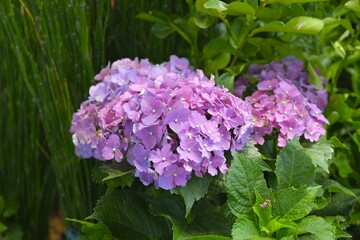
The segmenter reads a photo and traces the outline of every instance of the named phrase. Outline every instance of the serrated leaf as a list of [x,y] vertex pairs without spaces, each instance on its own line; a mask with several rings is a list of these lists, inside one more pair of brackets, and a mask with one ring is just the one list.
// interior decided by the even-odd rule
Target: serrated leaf
[[254,221],[253,221],[249,219],[245,216],[240,216],[236,221],[233,227],[232,232],[232,236],[234,240],[241,240],[253,237],[260,237],[260,233]]
[[108,228],[101,222],[94,223],[75,219],[65,219],[74,222],[80,223],[82,225],[81,228],[82,236],[79,237],[78,240],[116,240],[116,238],[112,237],[112,235]]
[[239,216],[252,212],[252,208],[256,201],[255,195],[255,191],[265,198],[269,198],[269,191],[267,187],[266,182],[264,178],[263,173],[260,167],[256,162],[260,160],[258,151],[254,146],[248,145],[240,152],[235,154],[234,158],[229,171],[227,179],[226,184],[228,191],[228,205],[234,215]]
[[309,185],[310,186],[314,184],[315,176],[315,168],[312,162],[311,158],[304,150],[301,146],[298,139],[295,136],[292,141],[288,142],[288,145],[281,150],[277,158],[276,163],[276,167],[275,172],[278,179],[279,184],[280,188],[292,187],[297,187],[305,185]]
[[296,230],[297,228],[296,224],[291,221],[284,220],[272,219],[267,225],[267,226],[262,228],[262,230],[266,232],[266,233],[271,235],[272,233],[276,232],[281,229],[287,229]]
[[253,7],[250,5],[246,3],[242,2],[230,2],[232,3],[228,4],[226,13],[229,15],[239,16],[242,15],[248,15],[253,16],[255,15],[255,11]]
[[187,238],[187,240],[231,240],[233,239],[228,237],[216,235],[205,235],[203,236],[196,236]]
[[302,218],[309,214],[315,205],[314,200],[316,196],[318,189],[321,187],[319,186],[315,187],[310,187],[308,188],[304,187],[297,189],[292,187],[284,189],[281,189],[276,192],[274,196],[273,211],[274,217],[279,217],[277,218],[284,219],[294,221]]
[[333,157],[334,151],[332,147],[330,142],[324,137],[323,137],[319,139],[319,141],[314,144],[309,144],[307,145],[303,148],[306,153],[311,159],[314,165],[319,167],[326,172],[329,173],[329,162]]
[[290,19],[286,24],[284,30],[285,32],[289,32],[307,34],[315,34],[319,32],[323,29],[324,25],[323,21],[319,19],[311,17],[301,16]]
[[124,162],[120,162],[122,163],[118,163],[104,164],[98,168],[102,171],[102,172],[107,174],[107,176],[106,177],[102,179],[102,182],[107,184],[110,189],[114,189],[121,186],[121,187],[125,187],[126,186],[130,187],[133,182],[134,178],[133,174],[134,170],[128,165]]
[[310,233],[314,235],[319,239],[336,239],[335,234],[336,230],[335,226],[334,226],[321,217],[315,216],[309,216],[303,219],[302,219],[298,226],[299,235],[307,233]]
[[205,177],[199,178],[192,178],[188,181],[186,186],[184,187],[180,187],[173,190],[173,192],[175,192],[180,195],[183,199],[185,204],[186,211],[185,212],[185,217],[187,217],[195,201],[197,201],[204,197],[207,193],[209,188],[210,182],[213,180],[207,175],[203,176]]
[[116,189],[107,194],[98,201],[93,214],[86,219],[95,219],[104,223],[115,237],[122,239],[153,239],[157,238],[168,239],[170,238],[169,226],[167,221],[164,219],[150,214],[148,208],[148,204],[142,195],[127,189]]
[[266,199],[264,198],[256,191],[255,193],[256,197],[256,201],[253,207],[254,212],[255,212],[258,217],[259,221],[259,226],[261,230],[264,227],[271,221],[272,217],[272,208],[271,201],[270,199]]
[[330,142],[334,148],[339,148],[344,149],[350,151],[349,147],[345,144],[340,141],[336,136],[332,136],[330,139]]
[[188,239],[192,237],[200,237],[204,235],[229,235],[228,231],[230,231],[230,227],[227,222],[226,218],[219,213],[214,206],[215,205],[210,205],[206,202],[200,203],[195,206],[192,211],[192,217],[191,221],[187,222],[184,217],[185,213],[185,207],[180,197],[176,195],[172,195],[170,196],[159,196],[153,199],[150,209],[153,214],[157,215],[162,216],[170,220],[172,224],[173,234],[172,239]]

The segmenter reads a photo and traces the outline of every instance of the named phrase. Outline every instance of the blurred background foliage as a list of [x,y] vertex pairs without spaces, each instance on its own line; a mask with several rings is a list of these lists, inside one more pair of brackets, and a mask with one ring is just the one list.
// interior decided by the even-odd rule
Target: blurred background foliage
[[[91,181],[91,173],[95,162],[91,160],[81,160],[76,157],[69,130],[72,114],[88,95],[89,86],[93,84],[93,76],[110,61],[126,57],[149,58],[154,64],[167,60],[171,54],[188,57],[194,65],[219,75],[227,73],[220,83],[231,86],[235,75],[240,74],[250,63],[277,60],[291,53],[319,68],[322,74],[328,78],[329,105],[325,112],[331,124],[328,128],[328,138],[332,141],[335,151],[330,177],[350,188],[360,188],[360,83],[359,4],[357,0],[284,5],[272,4],[267,11],[282,13],[272,18],[284,20],[304,14],[323,19],[325,28],[314,37],[282,32],[261,32],[249,40],[242,42],[237,49],[244,49],[243,54],[228,46],[243,24],[250,19],[233,16],[227,19],[233,26],[224,26],[225,19],[216,13],[209,17],[209,10],[197,11],[195,1],[127,0],[93,1],[89,0],[69,1],[54,0],[50,1],[2,0],[0,6],[0,56],[2,60],[0,74],[0,127],[4,135],[0,145],[0,237],[5,230],[7,239],[47,239],[49,217],[55,215],[64,218],[85,219],[90,213],[105,189]],[[360,214],[352,214],[350,222],[355,227],[360,224]],[[358,212],[359,204],[349,211]],[[266,23],[274,19],[261,19]],[[151,16],[160,17],[156,22]]]
[[94,74],[111,61],[124,57],[147,57],[157,62],[167,59],[170,54],[179,51],[185,43],[175,35],[165,41],[159,40],[150,33],[150,24],[135,18],[140,12],[158,9],[168,12],[184,13],[187,5],[180,1],[172,2],[138,0],[134,1],[63,1],[59,0],[49,1],[3,0],[0,5],[0,54],[2,61],[0,75],[0,127],[4,136],[0,146],[0,234],[6,231],[5,239],[48,239],[48,219],[52,215],[71,218],[83,219],[91,213],[96,201],[102,194],[103,190],[91,181],[91,172],[94,164],[93,160],[81,161],[75,156],[74,149],[69,131],[72,114],[87,96]]

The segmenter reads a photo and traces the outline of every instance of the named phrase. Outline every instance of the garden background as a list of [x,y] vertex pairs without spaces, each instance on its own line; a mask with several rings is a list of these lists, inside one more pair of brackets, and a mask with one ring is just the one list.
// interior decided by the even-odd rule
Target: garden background
[[[94,83],[93,78],[107,63],[122,58],[147,58],[154,63],[166,62],[172,54],[188,58],[191,64],[219,77],[224,71],[231,75],[223,75],[216,82],[232,89],[234,76],[244,72],[253,63],[267,63],[273,60],[279,60],[290,54],[310,63],[309,68],[316,67],[328,81],[327,86],[329,103],[324,113],[331,123],[327,127],[327,137],[334,149],[334,155],[329,165],[329,178],[338,181],[343,186],[325,190],[335,197],[333,205],[334,215],[343,215],[346,219],[347,232],[355,237],[360,235],[360,218],[358,197],[360,186],[360,65],[359,24],[360,8],[359,1],[322,1],[315,3],[308,1],[269,1],[274,12],[263,13],[266,17],[260,21],[271,22],[272,18],[286,22],[298,16],[310,16],[323,20],[324,26],[314,32],[287,32],[278,28],[262,29],[258,39],[250,42],[239,37],[238,51],[221,54],[223,43],[209,40],[218,38],[222,29],[219,23],[227,21],[220,4],[204,9],[198,17],[195,1],[128,0],[118,1],[92,1],[88,0],[70,1],[49,1],[3,0],[0,4],[0,55],[1,59],[0,84],[0,127],[4,136],[0,146],[0,239],[48,239],[49,220],[56,216],[66,223],[66,230],[72,229],[75,235],[80,233],[80,224],[64,218],[82,220],[91,215],[98,199],[106,193],[106,186],[96,183],[92,180],[93,170],[98,163],[94,160],[81,160],[76,155],[69,130],[73,113],[88,96],[89,88]],[[196,27],[192,28],[183,23],[194,16],[199,18]],[[235,20],[229,17],[227,22],[235,25]],[[270,15],[279,11],[279,16]],[[249,16],[249,12],[243,12],[244,16]],[[262,38],[268,40],[261,45]],[[251,5],[255,1],[245,1]],[[210,20],[202,15],[211,16]],[[225,70],[229,65],[233,68]]]

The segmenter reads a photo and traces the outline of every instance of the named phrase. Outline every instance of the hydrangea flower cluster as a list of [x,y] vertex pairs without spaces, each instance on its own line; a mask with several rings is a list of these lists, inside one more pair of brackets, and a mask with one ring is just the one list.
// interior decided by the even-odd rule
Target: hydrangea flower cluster
[[213,76],[209,80],[201,70],[192,70],[187,59],[171,56],[170,61],[157,65],[153,65],[147,60],[138,60],[122,59],[110,64],[94,77],[100,82],[90,88],[90,96],[88,100],[82,103],[80,108],[73,116],[71,131],[77,155],[86,158],[92,157],[105,161],[114,159],[119,162],[126,158],[127,162],[135,167],[135,175],[146,185],[151,184],[164,189],[171,189],[177,186],[185,186],[193,173],[199,177],[206,173],[215,175],[228,172],[224,152],[241,150],[250,137],[252,130],[252,117],[250,113],[250,105],[230,93],[226,89],[215,86]]
[[252,105],[252,113],[253,117],[254,131],[251,137],[255,143],[264,144],[264,136],[270,133],[275,129],[279,130],[278,139],[278,145],[282,147],[287,145],[287,140],[291,140],[295,136],[299,137],[303,136],[307,139],[313,142],[318,140],[320,136],[325,134],[324,123],[329,124],[328,120],[323,116],[322,111],[325,107],[327,103],[327,94],[324,88],[318,89],[313,85],[308,83],[308,74],[303,69],[303,62],[292,56],[290,56],[279,62],[274,62],[264,65],[259,65],[255,64],[250,67],[246,77],[240,78],[235,84],[235,94],[241,96],[246,89],[247,82],[249,77],[254,77],[258,79],[257,90],[252,95],[245,98],[246,101]]

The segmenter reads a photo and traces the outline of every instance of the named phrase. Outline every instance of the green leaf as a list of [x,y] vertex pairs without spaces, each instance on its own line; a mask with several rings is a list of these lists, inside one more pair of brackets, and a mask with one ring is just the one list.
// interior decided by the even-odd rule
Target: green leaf
[[188,240],[231,240],[233,239],[228,237],[216,235],[204,235],[202,236],[197,236],[186,238]]
[[345,6],[346,8],[352,11],[359,17],[360,17],[360,4],[358,0],[351,0],[347,2],[346,1]]
[[307,233],[310,233],[314,235],[319,239],[336,239],[335,234],[336,230],[335,226],[334,226],[321,217],[315,216],[309,216],[303,219],[302,219],[298,226],[299,235]]
[[226,72],[220,75],[220,76],[215,78],[215,81],[218,86],[222,86],[226,88],[231,92],[233,91],[234,83],[235,76],[229,73]]
[[284,30],[286,32],[300,33],[307,34],[315,34],[321,31],[324,26],[324,24],[322,20],[316,18],[303,16],[299,16],[291,19],[286,23]]
[[23,239],[23,231],[18,223],[13,223],[13,222],[7,225],[7,229],[2,240],[16,240]]
[[172,191],[180,195],[184,200],[186,210],[185,215],[185,217],[187,217],[195,201],[197,201],[204,197],[207,193],[209,188],[210,182],[213,180],[207,175],[203,176],[205,177],[199,178],[192,178],[188,181],[186,186],[184,187],[178,187]]
[[312,162],[312,158],[307,154],[301,146],[297,137],[294,137],[292,141],[288,142],[288,145],[281,150],[277,158],[276,163],[276,167],[275,172],[278,179],[279,184],[280,188],[292,187],[297,187],[305,185],[313,185],[315,177],[315,168]]
[[94,223],[75,219],[69,219],[67,218],[66,220],[79,223],[82,225],[81,228],[82,236],[79,237],[78,240],[116,240],[116,238],[112,237],[112,235],[108,228],[101,222]]
[[262,159],[259,159],[259,154],[257,150],[254,146],[247,145],[242,151],[234,155],[234,158],[229,171],[227,179],[226,184],[228,191],[228,205],[234,215],[239,216],[252,212],[252,208],[256,202],[255,191],[257,191],[261,196],[265,198],[269,198],[269,191],[267,188],[266,182],[264,178],[263,173],[260,166],[256,163]]
[[164,39],[165,38],[171,34],[175,32],[175,30],[168,24],[159,23],[155,23],[151,29],[151,31],[154,35],[155,36],[160,39]]
[[214,38],[216,39],[211,39],[203,48],[202,52],[205,59],[210,59],[214,58],[221,53],[222,53],[227,46],[228,44],[226,39],[224,38]]
[[303,148],[306,153],[311,159],[314,165],[319,167],[327,173],[329,173],[329,161],[333,158],[334,152],[333,147],[332,149],[331,144],[325,137],[321,137],[318,142],[314,143],[316,144],[311,144],[305,145],[305,148]]
[[0,222],[0,234],[4,233],[8,228],[7,226]]
[[322,85],[322,81],[319,76],[316,72],[312,66],[310,62],[309,61],[307,69],[309,73],[309,77],[308,79],[309,83],[310,83],[316,86],[316,89],[321,89]]
[[255,15],[255,11],[253,7],[250,5],[246,3],[242,2],[232,2],[227,6],[227,11],[225,12],[229,15],[239,16],[245,14],[243,15],[247,15],[254,16]]
[[262,32],[283,32],[285,27],[285,24],[283,22],[279,21],[272,21],[272,22],[265,24],[265,25],[255,29],[251,32],[250,36],[251,36],[257,33]]
[[328,0],[265,0],[263,1],[267,4],[279,3],[281,4],[288,5],[293,3],[297,3],[314,2],[319,2],[330,1]]
[[196,16],[192,18],[196,26],[197,26],[202,29],[205,29],[210,27],[214,22],[215,18],[209,15],[205,14],[197,14]]
[[218,13],[223,12],[227,10],[227,5],[226,3],[219,0],[209,0],[203,5],[205,9],[209,9],[217,11]]
[[284,189],[281,189],[276,192],[274,196],[273,211],[274,217],[278,217],[281,219],[294,221],[302,218],[309,214],[315,205],[314,200],[316,196],[318,189],[321,187],[319,186],[315,187],[307,187],[309,188],[304,187],[297,189],[292,187]]
[[266,233],[270,235],[277,231],[281,229],[289,229],[292,231],[297,229],[297,228],[296,224],[291,221],[274,219],[270,219],[272,220],[267,224],[267,226],[262,228],[262,230],[266,232]]
[[141,13],[136,16],[137,18],[148,21],[160,23],[164,24],[168,24],[171,20],[169,16],[161,11],[155,10],[156,11],[151,11],[147,13]]
[[232,236],[234,240],[240,240],[247,239],[253,237],[260,237],[260,233],[257,227],[254,222],[246,217],[247,216],[241,215],[236,221],[233,227],[232,232]]
[[330,142],[334,148],[338,148],[343,149],[350,151],[349,147],[345,144],[340,141],[339,138],[335,137],[337,136],[333,136],[330,138]]
[[172,225],[173,233],[172,239],[188,239],[192,237],[198,236],[200,237],[204,235],[223,235],[225,236],[230,234],[230,226],[226,218],[220,214],[218,209],[213,205],[205,201],[200,202],[193,207],[191,218],[186,221],[184,217],[185,213],[185,207],[180,197],[176,195],[162,195],[153,199],[150,210],[154,215],[162,216],[171,221]]
[[148,205],[142,193],[137,194],[133,191],[126,189],[116,189],[102,197],[97,203],[97,205],[94,209],[94,213],[87,219],[95,219],[104,223],[115,237],[122,239],[154,239],[158,238],[163,239],[169,239],[169,226],[165,219],[155,216],[149,215]]
[[3,212],[3,217],[8,218],[14,216],[18,211],[20,206],[18,201],[14,200],[12,201],[7,201],[6,204],[5,208]]
[[231,58],[231,54],[227,52],[222,52],[214,58],[210,60],[206,61],[205,72],[206,73],[208,74],[213,73],[218,70],[221,69],[225,68],[229,63]]
[[271,201],[270,199],[266,199],[264,198],[256,191],[255,193],[256,197],[256,201],[253,207],[254,212],[255,212],[258,217],[259,221],[259,225],[260,229],[268,225],[272,218],[272,208]]
[[129,166],[128,164],[124,162],[120,162],[122,163],[118,163],[104,164],[98,168],[100,169],[100,170],[108,175],[108,176],[102,179],[102,182],[106,183],[110,189],[114,189],[118,187],[126,187],[126,186],[130,187],[132,184],[134,179],[133,172],[135,170],[131,169],[129,171]]
[[345,187],[338,182],[334,180],[330,179],[328,179],[322,184],[325,189],[328,189],[329,192],[338,192],[343,193],[350,196],[355,197],[353,198],[357,199],[357,197],[355,193],[350,189]]
[[280,13],[276,10],[271,8],[263,7],[264,8],[260,8],[257,13],[257,17],[260,19],[263,19],[276,20],[280,18],[282,18],[281,17]]
[[354,35],[355,31],[350,20],[345,18],[340,20],[340,24],[347,30],[349,31],[351,35]]

